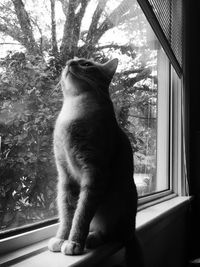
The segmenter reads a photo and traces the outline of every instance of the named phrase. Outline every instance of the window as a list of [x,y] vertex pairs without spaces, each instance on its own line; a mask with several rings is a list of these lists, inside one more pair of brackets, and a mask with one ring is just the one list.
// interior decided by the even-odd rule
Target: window
[[[160,44],[149,25],[145,17],[136,4],[137,11],[139,14],[138,19],[129,23],[128,27],[129,31],[136,28],[126,36],[124,36],[124,28],[116,27],[117,34],[119,40],[115,38],[116,32],[113,33],[114,29],[107,33],[112,39],[109,44],[111,47],[114,39],[119,48],[115,51],[115,55],[119,58],[121,63],[111,88],[113,101],[116,105],[116,110],[120,124],[127,134],[131,142],[134,154],[134,158],[135,172],[134,177],[140,197],[149,194],[169,189],[169,174],[168,170],[169,164],[168,160],[169,150],[169,102],[170,92],[169,69],[169,61]],[[135,52],[134,56],[126,52],[121,51],[120,46]],[[108,49],[105,53],[109,53]]]
[[74,56],[92,58],[97,61],[104,62],[116,56],[119,60],[119,66],[113,80],[110,91],[119,123],[129,137],[134,154],[135,173],[134,177],[140,198],[172,189],[169,160],[171,141],[171,135],[170,110],[171,100],[170,63],[166,55],[137,2],[124,0],[74,1],[69,2],[52,0],[46,1],[33,0],[29,1],[20,1],[2,0],[0,6],[0,100],[0,232],[52,219],[57,217],[56,202],[56,172],[52,147],[52,136],[54,123],[62,102],[61,91],[58,84],[60,72],[66,61]]

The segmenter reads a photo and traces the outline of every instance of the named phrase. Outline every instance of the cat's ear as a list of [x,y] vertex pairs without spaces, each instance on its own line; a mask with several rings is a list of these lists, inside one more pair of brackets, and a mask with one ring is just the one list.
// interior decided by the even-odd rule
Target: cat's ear
[[112,79],[113,75],[114,75],[118,65],[118,59],[116,58],[113,59],[103,64],[104,71],[108,74],[111,79]]

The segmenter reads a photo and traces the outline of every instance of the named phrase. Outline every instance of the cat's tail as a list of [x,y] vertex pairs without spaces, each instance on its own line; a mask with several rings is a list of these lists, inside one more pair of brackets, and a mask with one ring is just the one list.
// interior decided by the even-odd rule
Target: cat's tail
[[125,247],[126,251],[125,252],[125,258],[127,267],[145,267],[144,258],[141,245],[137,237],[135,235],[133,238],[126,242]]

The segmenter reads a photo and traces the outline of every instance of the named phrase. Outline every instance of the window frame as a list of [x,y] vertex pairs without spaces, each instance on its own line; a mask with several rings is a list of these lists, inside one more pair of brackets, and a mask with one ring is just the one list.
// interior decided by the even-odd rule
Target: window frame
[[[152,28],[154,32],[158,38],[168,57],[170,61],[174,67],[179,77],[182,77],[183,71],[180,65],[179,64],[178,60],[177,60],[171,47],[168,43],[168,41],[156,17],[156,16],[153,11],[153,8],[149,2],[150,1],[144,0],[137,0],[138,3],[143,11],[144,14]],[[183,9],[184,11],[184,6]]]
[[169,164],[168,168],[169,172],[169,188],[165,190],[140,197],[138,201],[139,209],[158,203],[177,196],[182,196],[186,194],[187,188],[186,180],[183,174],[184,174],[183,165],[184,167],[183,156],[183,124],[182,89],[183,91],[182,81],[176,73],[169,61],[169,83],[170,81],[169,88],[169,98],[170,96],[169,103],[169,160],[168,164]]
[[[182,84],[182,80],[178,81],[180,74],[178,71],[178,76],[173,68],[171,63],[169,63],[169,80],[170,84],[169,88],[170,92],[170,99],[169,103],[170,107],[169,122],[169,173],[170,185],[169,189],[143,196],[139,198],[138,203],[138,211],[149,206],[159,203],[174,197],[184,195],[187,187],[187,185],[183,177],[183,162],[184,160],[182,155],[183,149],[183,127],[182,123],[183,119],[182,94],[183,87]],[[42,222],[35,226],[35,229],[31,228],[31,226],[21,227],[22,231],[23,232],[11,231],[13,233],[5,235],[0,233],[0,249],[1,253],[6,253],[32,244],[51,237],[56,231],[58,224],[54,219],[49,219],[47,225],[44,224],[47,222]],[[147,13],[148,12],[144,12],[144,8],[142,8],[145,16],[148,20]],[[154,27],[154,31],[156,35],[156,33]],[[138,1],[139,3],[143,1]],[[25,227],[27,229],[24,231]],[[164,40],[162,44],[163,46]]]

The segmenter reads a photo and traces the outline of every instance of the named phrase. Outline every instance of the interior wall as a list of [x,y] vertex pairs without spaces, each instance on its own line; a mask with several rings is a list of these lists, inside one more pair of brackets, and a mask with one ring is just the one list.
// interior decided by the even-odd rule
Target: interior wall
[[[170,214],[163,215],[157,220],[149,224],[137,231],[137,235],[141,245],[145,267],[188,267],[188,234],[189,224],[188,219],[190,215],[190,208],[186,205],[178,208],[177,210]],[[124,260],[125,249],[123,249],[99,265],[97,267],[126,267]],[[134,256],[134,250],[133,252],[133,258]]]
[[198,244],[200,239],[200,171],[200,103],[200,45],[199,38],[200,16],[200,1],[196,0],[192,1],[186,0],[186,32],[185,47],[186,45],[185,54],[185,78],[186,94],[188,114],[188,125],[187,129],[189,133],[188,134],[188,155],[189,169],[188,167],[189,181],[190,193],[193,197],[191,223],[190,242],[190,250],[191,258],[200,257],[200,252]]
[[144,229],[144,231],[139,234],[143,250],[145,262],[145,267],[186,267],[188,264],[188,246],[187,248],[188,240],[188,211],[185,209],[181,209],[174,214],[162,219],[150,228]]
[[200,44],[199,39],[200,15],[200,1],[185,1],[189,3],[187,3],[186,12],[188,21],[186,31],[187,32],[186,39],[186,52],[185,73],[186,79],[187,93],[189,97],[189,118],[190,140],[190,149],[189,153],[190,159],[190,169],[189,167],[190,175],[190,190],[193,195],[200,194],[200,178],[198,178],[199,174],[200,154],[200,65]]

